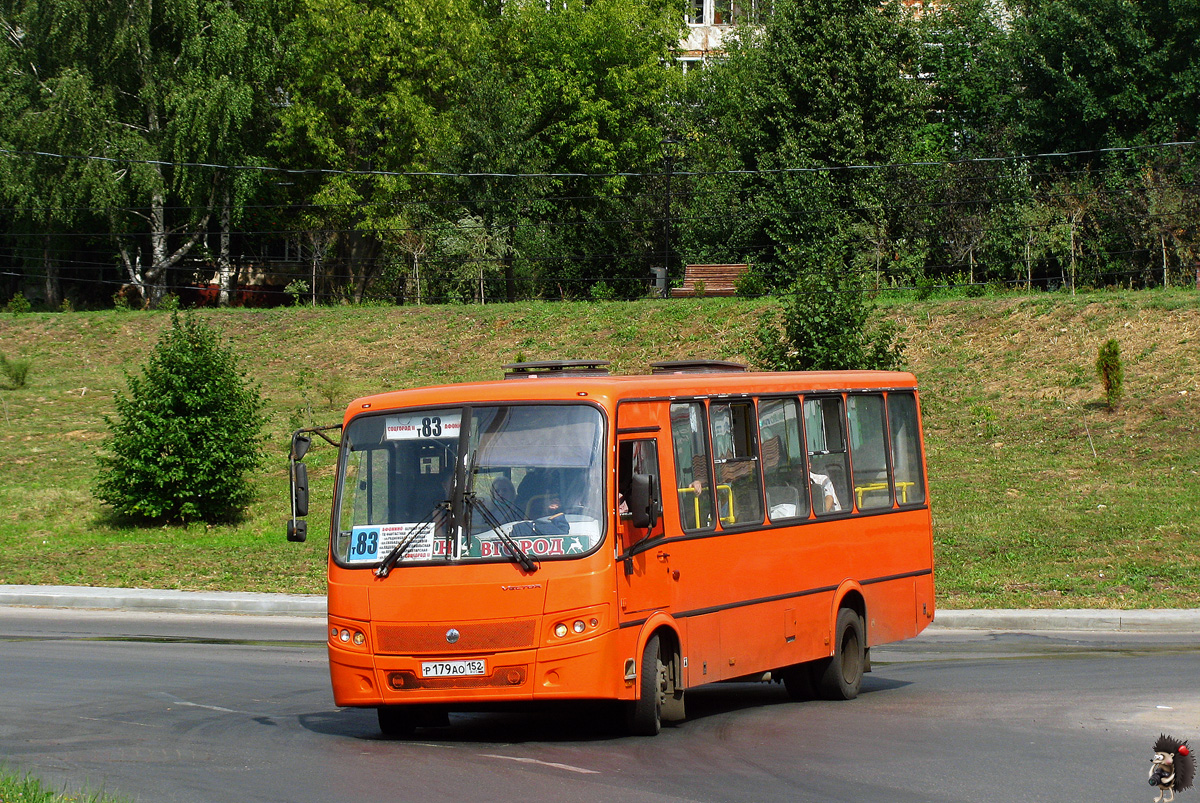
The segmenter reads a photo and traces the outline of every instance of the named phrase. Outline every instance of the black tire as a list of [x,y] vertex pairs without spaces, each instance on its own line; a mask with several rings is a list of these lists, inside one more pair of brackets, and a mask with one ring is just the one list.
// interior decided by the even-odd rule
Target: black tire
[[627,728],[632,735],[653,736],[661,731],[661,715],[665,692],[666,672],[660,651],[660,640],[657,634],[649,639],[645,646],[639,667],[638,684],[639,691],[638,698],[627,706]]
[[379,706],[377,710],[378,722],[382,735],[387,738],[396,739],[411,737],[415,731],[417,722],[413,712],[409,706]]
[[849,608],[841,608],[838,614],[835,629],[835,651],[833,657],[814,663],[812,677],[815,690],[823,699],[838,700],[853,700],[859,693],[865,668],[865,636],[863,622],[858,613]]

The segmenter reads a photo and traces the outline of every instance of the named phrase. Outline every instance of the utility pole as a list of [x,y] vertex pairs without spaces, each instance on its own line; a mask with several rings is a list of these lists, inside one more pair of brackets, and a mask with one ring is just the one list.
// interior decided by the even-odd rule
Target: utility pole
[[662,140],[665,175],[664,245],[663,252],[663,268],[666,275],[666,286],[663,291],[664,296],[669,295],[670,277],[671,233],[672,225],[671,206],[672,196],[671,191],[673,167],[673,160],[672,147],[677,144],[668,133]]

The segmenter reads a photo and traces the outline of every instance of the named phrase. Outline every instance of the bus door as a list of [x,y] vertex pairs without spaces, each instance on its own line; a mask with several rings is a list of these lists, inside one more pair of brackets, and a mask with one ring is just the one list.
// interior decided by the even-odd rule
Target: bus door
[[[622,619],[643,619],[654,611],[670,609],[674,584],[669,549],[663,543],[662,486],[659,462],[658,425],[644,421],[645,414],[652,413],[651,404],[625,404],[620,407],[618,431],[617,470],[618,595]],[[642,413],[633,424],[634,413]]]

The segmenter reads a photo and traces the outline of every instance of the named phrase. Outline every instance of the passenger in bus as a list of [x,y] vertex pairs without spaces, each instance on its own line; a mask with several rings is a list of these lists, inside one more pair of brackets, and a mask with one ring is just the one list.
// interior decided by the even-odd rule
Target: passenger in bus
[[570,532],[570,525],[563,510],[560,499],[555,495],[550,495],[545,502],[545,508],[541,516],[528,520],[520,521],[513,527],[511,532],[512,536],[555,535],[566,534]]
[[515,504],[523,519],[532,519],[541,516],[546,502],[553,490],[553,478],[550,470],[543,468],[532,468],[526,472],[517,489]]
[[817,513],[825,513],[840,512],[842,507],[835,490],[834,483],[828,475],[810,472],[810,477],[813,488],[813,495],[814,507]]
[[502,476],[495,479],[492,483],[490,491],[491,500],[490,508],[498,521],[503,522],[517,521],[524,518],[516,503],[516,490],[511,480]]

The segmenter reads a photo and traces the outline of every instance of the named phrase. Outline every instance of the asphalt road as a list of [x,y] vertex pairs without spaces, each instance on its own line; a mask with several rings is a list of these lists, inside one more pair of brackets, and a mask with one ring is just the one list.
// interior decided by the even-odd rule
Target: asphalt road
[[520,800],[525,801],[987,801],[1151,801],[1154,795],[1146,780],[1153,739],[1162,731],[1200,743],[1200,637],[1189,634],[1028,634],[936,629],[908,643],[874,651],[875,668],[857,701],[792,703],[778,686],[740,684],[693,690],[688,698],[689,720],[653,738],[624,737],[612,726],[609,710],[583,706],[522,713],[455,714],[449,728],[422,731],[411,743],[381,740],[372,712],[334,708],[329,690],[321,619],[312,618],[63,611],[0,607],[0,754],[11,769],[33,772],[57,788],[104,790],[135,801],[167,802]]

